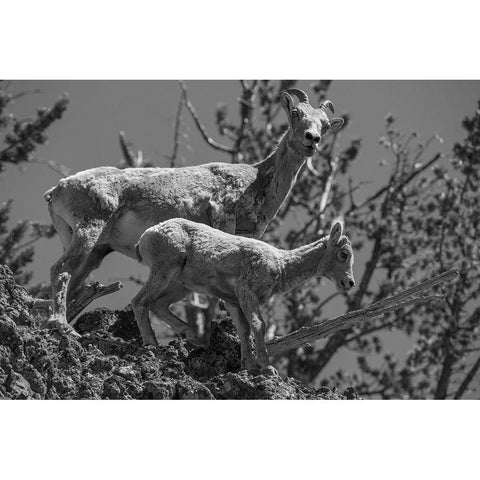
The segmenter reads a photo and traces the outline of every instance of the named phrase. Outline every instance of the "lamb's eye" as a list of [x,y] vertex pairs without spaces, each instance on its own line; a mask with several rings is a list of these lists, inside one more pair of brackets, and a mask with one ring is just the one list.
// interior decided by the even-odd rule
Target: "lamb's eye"
[[292,109],[291,115],[294,116],[298,116],[298,110],[294,109],[293,111]]
[[340,251],[338,254],[338,258],[341,262],[345,262],[348,258],[348,253],[345,251]]

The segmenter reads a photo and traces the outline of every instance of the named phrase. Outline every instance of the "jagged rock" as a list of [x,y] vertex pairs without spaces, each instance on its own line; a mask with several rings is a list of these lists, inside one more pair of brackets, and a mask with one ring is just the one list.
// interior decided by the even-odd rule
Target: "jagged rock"
[[0,398],[13,399],[247,399],[328,399],[357,398],[354,390],[350,389],[342,395],[325,387],[318,389],[310,388],[291,378],[250,374],[240,370],[240,347],[235,328],[226,315],[212,326],[212,347],[207,350],[190,345],[181,340],[175,340],[164,346],[142,347],[132,310],[113,311],[101,309],[83,314],[74,327],[83,335],[79,339],[53,331],[39,329],[37,318],[29,313],[29,297],[24,288],[16,286],[9,268],[0,265]]

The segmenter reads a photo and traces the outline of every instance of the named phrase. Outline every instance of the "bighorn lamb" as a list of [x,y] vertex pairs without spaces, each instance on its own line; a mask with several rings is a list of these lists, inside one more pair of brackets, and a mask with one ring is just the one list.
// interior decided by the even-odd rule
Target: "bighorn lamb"
[[[100,167],[80,172],[62,180],[45,194],[53,223],[64,247],[64,253],[51,269],[51,286],[54,312],[50,320],[53,324],[64,326],[71,320],[72,303],[86,288],[84,282],[90,273],[99,266],[106,255],[114,250],[135,259],[134,246],[145,229],[171,218],[187,218],[233,234],[261,237],[269,223],[275,216],[291,189],[302,166],[315,153],[324,134],[340,129],[343,119],[336,118],[329,120],[325,110],[334,111],[331,102],[326,100],[319,108],[312,107],[305,92],[295,88],[281,93],[281,103],[288,117],[289,127],[276,149],[264,160],[253,165],[241,164],[213,163],[181,168],[153,168],[119,169],[112,167]],[[189,332],[188,324],[175,322],[172,326],[178,333]],[[299,97],[299,102],[295,107],[291,94]]]
[[[184,298],[189,292],[194,291],[223,298],[227,303],[227,307],[236,325],[241,342],[241,365],[251,371],[262,369],[265,373],[272,372],[264,340],[265,326],[259,306],[269,300],[273,294],[285,292],[314,276],[323,276],[335,283],[338,289],[348,290],[355,285],[352,268],[354,258],[350,241],[343,233],[343,222],[340,218],[333,222],[329,235],[310,244],[290,251],[281,250],[259,240],[232,235],[186,219],[171,219],[150,228],[143,233],[136,248],[139,261],[150,267],[150,277],[132,302],[135,316],[144,344],[151,345],[158,344],[148,318],[148,310],[174,324],[182,321],[168,309],[171,304]],[[250,328],[254,335],[257,358],[253,356],[249,342]]]

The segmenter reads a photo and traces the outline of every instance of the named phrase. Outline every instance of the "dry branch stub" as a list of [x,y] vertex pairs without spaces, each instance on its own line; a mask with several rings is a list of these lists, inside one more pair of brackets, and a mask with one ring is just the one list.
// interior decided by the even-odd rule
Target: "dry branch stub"
[[431,295],[423,295],[423,293],[434,287],[453,280],[458,276],[458,270],[455,268],[411,287],[402,292],[377,302],[364,309],[353,311],[332,319],[328,319],[307,327],[302,328],[285,336],[275,338],[267,343],[267,347],[269,355],[277,355],[289,350],[300,347],[305,344],[332,334],[339,330],[348,328],[358,323],[363,320],[370,320],[411,304],[425,303],[432,300],[445,299],[442,295],[435,294]]
[[115,282],[107,285],[103,285],[98,282],[94,282],[94,283],[86,285],[83,288],[76,298],[68,305],[68,314],[67,318],[69,322],[71,321],[91,303],[91,302],[100,297],[114,293],[122,288],[122,282]]

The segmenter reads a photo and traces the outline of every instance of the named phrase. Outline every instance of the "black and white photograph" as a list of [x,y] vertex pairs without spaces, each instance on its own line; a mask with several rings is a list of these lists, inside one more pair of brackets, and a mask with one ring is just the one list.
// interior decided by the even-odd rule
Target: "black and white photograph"
[[2,3],[2,58],[0,68],[0,433],[4,478],[199,478],[217,479],[274,478],[473,478],[478,472],[475,437],[480,425],[480,73],[478,66],[478,15],[468,1],[427,5],[409,0],[395,6],[376,1],[336,3],[242,2],[93,2],[27,1]]
[[12,81],[2,81],[1,220],[2,398],[23,399],[453,399],[480,397],[479,323],[480,267],[478,244],[479,215],[480,81],[340,81],[322,80],[130,81]]

